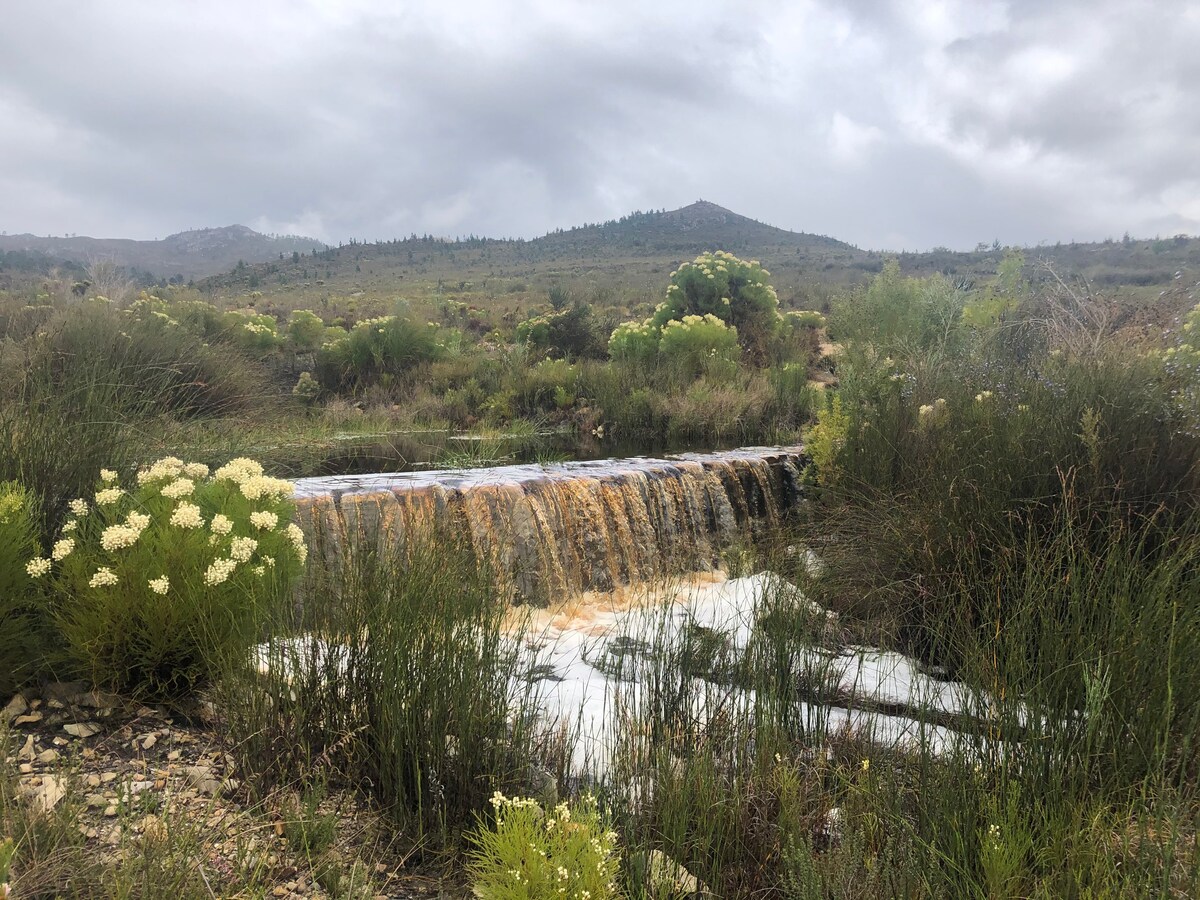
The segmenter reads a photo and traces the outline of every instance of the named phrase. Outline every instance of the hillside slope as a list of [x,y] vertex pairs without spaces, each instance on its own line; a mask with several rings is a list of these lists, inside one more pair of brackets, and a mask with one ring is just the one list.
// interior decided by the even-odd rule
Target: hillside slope
[[241,261],[250,264],[277,259],[281,253],[287,256],[324,248],[324,244],[308,238],[287,236],[277,237],[263,235],[241,224],[223,227],[200,229],[173,234],[161,240],[147,241],[83,237],[45,237],[28,234],[0,236],[0,250],[87,265],[93,262],[104,262],[149,274],[157,279],[189,280],[229,271]]

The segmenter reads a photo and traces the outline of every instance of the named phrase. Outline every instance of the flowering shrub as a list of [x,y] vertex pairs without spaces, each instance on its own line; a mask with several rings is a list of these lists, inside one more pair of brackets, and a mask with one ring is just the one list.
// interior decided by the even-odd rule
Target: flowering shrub
[[24,564],[36,550],[35,527],[32,514],[33,495],[16,482],[0,482],[0,659],[0,697],[9,697],[31,673],[39,655],[37,647],[42,625],[34,599],[34,579]]
[[777,333],[782,322],[775,290],[768,281],[770,273],[755,260],[744,261],[725,251],[704,252],[692,262],[681,265],[671,276],[666,298],[656,309],[650,321],[660,329],[672,320],[681,320],[686,315],[700,315],[711,314],[738,329],[742,346],[754,353],[762,353],[769,337]]
[[207,679],[220,654],[252,641],[265,604],[285,591],[306,560],[307,551],[302,533],[292,521],[292,483],[264,475],[260,463],[240,458],[210,474],[206,466],[167,457],[138,472],[132,484],[122,487],[118,473],[102,469],[93,497],[72,500],[68,517],[46,557],[34,557],[24,568],[31,578],[48,583],[52,616],[62,634],[69,657],[100,686],[158,698],[182,695]]
[[417,324],[399,316],[384,316],[361,320],[343,337],[334,338],[322,346],[318,355],[317,375],[323,387],[332,390],[344,388],[357,389],[380,380],[384,376],[395,375],[421,362],[432,360],[445,355],[448,349],[445,338],[435,323]]
[[655,360],[658,350],[660,331],[649,319],[642,323],[632,322],[622,323],[613,331],[609,341],[609,353],[612,359],[621,362],[646,364]]
[[811,329],[823,328],[826,324],[825,316],[819,312],[810,310],[805,310],[801,311],[790,311],[785,314],[785,321],[794,329],[806,328]]
[[565,897],[586,900],[607,900],[621,896],[616,884],[619,860],[615,852],[616,834],[608,830],[593,798],[588,797],[573,806],[561,803],[547,813],[535,800],[524,798],[508,798],[497,791],[492,800],[496,815],[494,829],[480,826],[469,837],[474,846],[469,867],[472,878],[474,896],[488,900],[536,900]]
[[680,320],[672,320],[663,325],[659,345],[659,353],[662,358],[694,374],[714,374],[713,369],[734,369],[740,350],[737,342],[738,332],[716,316],[708,313],[704,315],[686,315]]

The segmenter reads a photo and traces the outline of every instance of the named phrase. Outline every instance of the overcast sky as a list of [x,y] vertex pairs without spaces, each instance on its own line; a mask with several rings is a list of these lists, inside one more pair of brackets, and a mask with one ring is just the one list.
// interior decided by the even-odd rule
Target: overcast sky
[[528,237],[641,209],[675,208],[703,198],[767,223],[881,249],[971,248],[980,241],[1014,243],[1200,232],[1200,3],[1185,0],[765,2],[369,0],[6,0],[0,25],[0,231],[154,238],[184,229],[237,223],[331,241],[384,239],[418,233]]

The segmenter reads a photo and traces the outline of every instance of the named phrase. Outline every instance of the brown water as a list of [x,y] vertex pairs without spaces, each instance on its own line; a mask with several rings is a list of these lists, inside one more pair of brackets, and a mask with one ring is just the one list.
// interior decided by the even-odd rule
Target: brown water
[[718,565],[723,549],[777,522],[802,499],[800,447],[745,449],[657,458],[640,457],[556,463],[310,478],[297,480],[298,518],[321,553],[354,536],[397,545],[440,524],[469,534],[476,553],[500,574],[514,598],[547,602],[593,590],[605,591],[673,572],[702,571]]

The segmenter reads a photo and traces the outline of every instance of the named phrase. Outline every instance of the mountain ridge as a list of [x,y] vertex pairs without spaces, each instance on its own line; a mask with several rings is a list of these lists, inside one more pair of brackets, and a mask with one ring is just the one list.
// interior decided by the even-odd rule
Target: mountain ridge
[[240,262],[251,264],[266,262],[279,256],[324,249],[326,244],[306,237],[264,235],[244,225],[236,224],[178,232],[161,239],[147,241],[124,238],[96,238],[88,236],[53,237],[29,234],[0,235],[0,251],[20,253],[85,265],[95,262],[107,262],[162,279],[185,280],[205,277],[230,270]]

